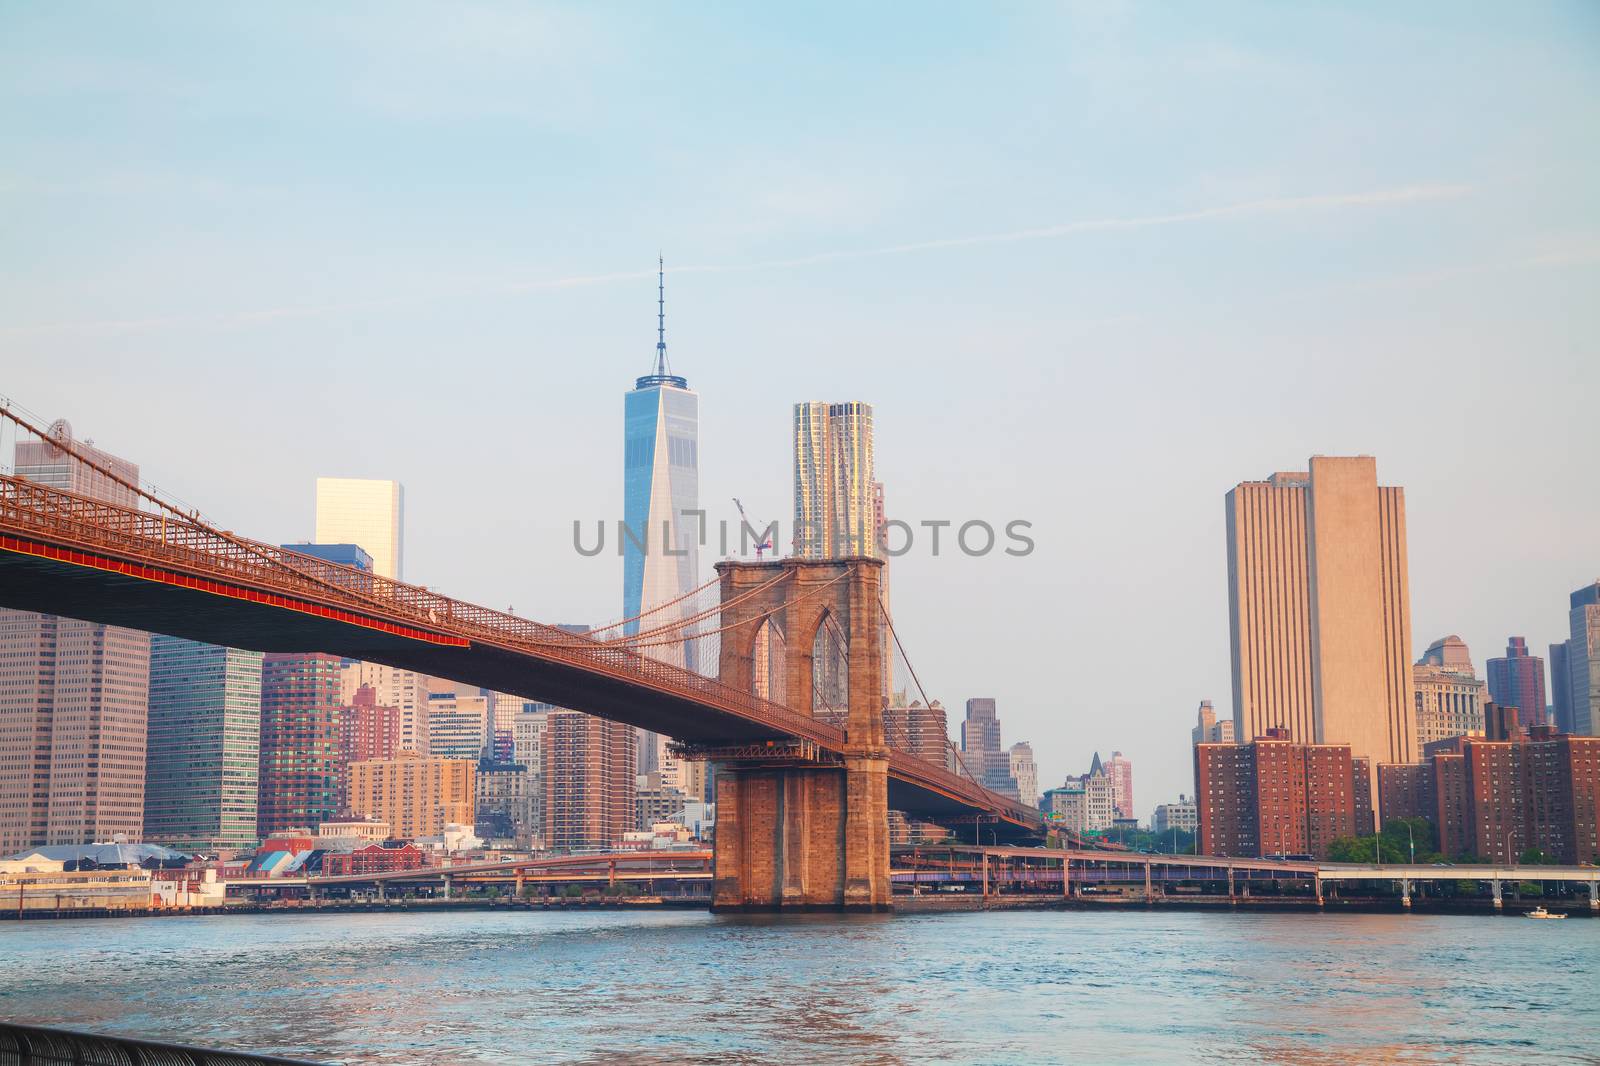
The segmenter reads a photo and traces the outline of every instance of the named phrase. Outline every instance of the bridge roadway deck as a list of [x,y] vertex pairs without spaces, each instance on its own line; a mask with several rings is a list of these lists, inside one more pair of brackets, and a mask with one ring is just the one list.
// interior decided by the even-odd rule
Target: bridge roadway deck
[[[0,474],[0,606],[51,613],[265,652],[323,652],[410,669],[594,714],[694,743],[716,746],[776,744],[795,737],[835,756],[845,748],[843,731],[805,714],[623,647],[349,568],[161,514],[119,507]],[[1044,824],[1039,813],[937,765],[894,750],[890,754],[889,806],[926,818],[986,815],[1006,835],[1038,833]]]
[[418,868],[413,870],[286,879],[290,883],[323,886],[381,881],[433,880],[445,877],[469,879],[497,875],[514,878],[520,873],[525,880],[546,880],[600,878],[710,878],[712,851],[687,849],[658,852],[627,852],[569,856],[509,862],[480,863]]
[[[1048,865],[1066,859],[1077,866],[1125,867],[1142,872],[1146,864],[1189,871],[1196,880],[1202,872],[1218,873],[1225,879],[1229,871],[1252,879],[1317,878],[1325,882],[1352,881],[1433,881],[1456,880],[1487,881],[1555,881],[1600,884],[1600,866],[1461,864],[1353,864],[1213,856],[1022,847],[932,844],[918,847],[896,847],[895,859],[902,863],[915,852],[932,861],[947,855],[962,857],[984,854],[992,858],[1044,860]],[[895,875],[909,874],[909,870],[895,869]]]
[[1229,884],[1289,880],[1312,883],[1318,874],[1316,864],[1200,855],[1168,855],[1075,848],[950,845],[925,845],[895,848],[892,859],[891,879],[896,886],[1010,883],[1033,885],[1053,885],[1138,884],[1198,882],[1225,882]]
[[[1071,880],[1076,883],[1145,882],[1145,866],[1152,868],[1148,881],[1232,881],[1241,883],[1280,880],[1333,882],[1350,881],[1516,881],[1539,880],[1600,884],[1600,867],[1392,864],[1335,864],[1210,856],[1151,854],[1099,850],[929,845],[897,848],[891,876],[898,885],[947,879],[1059,883],[1062,859],[1072,863]],[[381,883],[520,881],[527,884],[572,882],[711,881],[713,852],[687,849],[665,852],[627,852],[549,857],[540,859],[466,864],[370,874],[260,879],[263,888],[318,888]],[[990,861],[986,873],[981,868],[985,859]]]
[[1444,880],[1556,881],[1600,884],[1600,866],[1570,866],[1463,864],[1438,865],[1426,864],[1342,864],[1320,863],[1316,868],[1323,881],[1396,880],[1404,879],[1415,881]]

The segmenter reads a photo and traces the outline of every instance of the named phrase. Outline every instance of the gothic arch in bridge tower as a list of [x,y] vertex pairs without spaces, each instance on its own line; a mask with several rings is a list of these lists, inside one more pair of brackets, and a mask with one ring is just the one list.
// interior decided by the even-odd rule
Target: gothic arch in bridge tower
[[812,641],[812,701],[810,712],[814,717],[843,727],[848,714],[849,658],[849,642],[833,612],[824,609]]
[[882,678],[887,666],[883,653],[884,624],[879,596],[882,561],[871,559],[815,560],[791,559],[758,563],[725,561],[718,564],[723,607],[718,678],[736,689],[760,695],[764,674],[766,691],[781,693],[783,698],[768,697],[795,710],[843,726],[852,721],[852,741],[881,746]]
[[839,728],[844,734],[843,753],[828,755],[779,745],[770,756],[753,750],[717,758],[717,826],[714,906],[720,909],[887,909],[891,903],[888,869],[887,784],[888,751],[884,742],[882,713],[884,626],[880,603],[881,560],[856,559],[718,563],[723,607],[719,678],[725,685],[774,700]]
[[752,665],[750,691],[760,698],[782,705],[786,705],[785,676],[784,668],[786,643],[781,624],[771,617],[762,620],[754,635],[749,653]]

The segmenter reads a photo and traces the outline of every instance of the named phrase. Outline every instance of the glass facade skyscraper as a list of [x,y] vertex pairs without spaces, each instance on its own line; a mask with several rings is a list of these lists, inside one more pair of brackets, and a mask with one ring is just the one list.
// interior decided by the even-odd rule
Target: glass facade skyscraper
[[[654,372],[637,378],[634,389],[625,394],[624,513],[626,531],[622,539],[624,562],[624,618],[636,618],[641,612],[681,596],[699,584],[698,557],[702,521],[690,512],[698,511],[698,398],[683,377],[672,374],[666,356],[663,314]],[[685,659],[684,644],[643,650],[647,653],[695,669],[698,664]],[[647,618],[645,628],[653,628],[672,620],[664,612]],[[626,632],[638,632],[638,624],[630,622]]]
[[328,543],[296,543],[282,545],[284,548],[319,559],[369,572],[375,571],[372,556],[357,544],[349,543],[340,544]]
[[1572,733],[1580,735],[1600,735],[1600,580],[1573,591],[1569,598],[1570,637],[1566,644],[1567,681]]
[[[643,612],[683,596],[698,585],[698,554],[704,519],[690,513],[698,510],[698,396],[690,390],[686,379],[671,372],[664,336],[664,272],[658,274],[658,338],[654,371],[638,378],[624,401],[624,525],[621,541],[624,558],[624,618],[635,619]],[[665,739],[646,730],[637,736],[636,764],[641,771],[656,771],[665,757]],[[644,654],[693,670],[700,668],[691,643],[669,643],[640,649]],[[687,601],[646,618],[645,630],[669,623],[693,611],[693,604]],[[628,636],[640,632],[639,622],[631,620],[623,630]]]
[[263,653],[217,646],[158,634],[151,637],[149,720],[143,832],[147,841],[183,849],[245,848],[256,844],[262,671]]
[[258,816],[258,831],[262,836],[297,828],[312,830],[338,813],[337,806],[340,793],[341,658],[324,653],[269,653],[264,656],[262,673]]

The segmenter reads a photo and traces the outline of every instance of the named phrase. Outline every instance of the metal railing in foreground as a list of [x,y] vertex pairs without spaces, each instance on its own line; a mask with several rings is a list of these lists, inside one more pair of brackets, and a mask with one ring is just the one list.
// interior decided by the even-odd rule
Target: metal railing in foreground
[[311,1061],[237,1051],[213,1050],[164,1042],[30,1025],[0,1020],[0,1066],[168,1066],[319,1066]]

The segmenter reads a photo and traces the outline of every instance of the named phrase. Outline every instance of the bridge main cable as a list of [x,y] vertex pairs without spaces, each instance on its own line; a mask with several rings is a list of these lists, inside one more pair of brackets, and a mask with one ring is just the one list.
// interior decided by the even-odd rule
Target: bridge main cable
[[[894,625],[890,614],[880,595],[878,605],[896,647],[913,681],[922,697],[924,706],[931,706],[931,702],[909,657]],[[1006,807],[1010,802],[1007,798],[995,793],[974,777],[954,743],[947,738],[944,743],[947,751],[953,755],[965,778],[978,788],[990,802],[998,808]]]
[[662,611],[699,594],[720,582],[720,577],[715,577],[674,598],[642,611],[639,614],[599,626],[591,627],[585,634],[600,640],[596,635],[626,625]]
[[[680,629],[718,613],[762,592],[783,580],[787,575],[781,571],[764,583],[753,587],[725,602],[720,602],[695,614],[643,632],[616,637],[601,639],[600,643],[628,646],[658,646],[635,644],[639,640]],[[678,643],[711,635],[713,631],[686,636],[665,643]],[[720,582],[720,577],[694,591],[701,591],[713,583]]]
[[[70,438],[56,437],[15,412],[9,398],[0,402],[0,417],[6,418],[52,447],[65,452],[73,458],[196,530],[218,538],[272,566],[281,567],[308,581],[345,596],[353,596],[377,607],[392,608],[392,604],[380,597],[356,587],[328,580],[309,568],[297,565],[290,556],[298,556],[290,548],[272,552],[255,542],[218,528],[200,518],[198,510],[186,513],[79,450]],[[334,564],[326,564],[341,571],[352,569]]]

